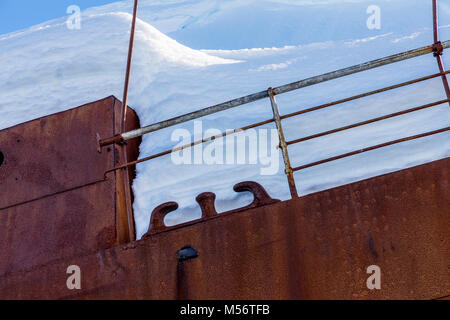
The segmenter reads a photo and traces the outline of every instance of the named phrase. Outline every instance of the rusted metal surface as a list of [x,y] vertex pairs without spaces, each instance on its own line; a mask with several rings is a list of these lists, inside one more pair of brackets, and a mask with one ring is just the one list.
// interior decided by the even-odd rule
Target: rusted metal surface
[[96,181],[103,180],[103,172],[114,164],[112,153],[107,151],[102,154],[96,153],[96,132],[104,136],[114,134],[112,125],[113,119],[112,107],[115,99],[111,97],[87,105],[51,116],[45,117],[0,131],[0,149],[5,155],[5,162],[0,168],[0,184],[7,187],[2,189],[2,194],[0,198],[0,209],[13,206],[59,192],[88,184]]
[[198,196],[197,196],[196,200],[198,203],[201,209],[202,213],[202,219],[213,217],[218,215],[218,213],[216,210],[215,206],[216,196],[214,193],[208,192],[207,193],[203,193]]
[[97,136],[98,146],[98,152],[101,153],[103,147],[113,144],[123,144],[124,142],[120,134],[118,135],[116,135],[110,138],[102,139],[100,135]]
[[[105,149],[101,155],[96,150],[96,133],[103,135],[110,135],[115,133],[115,120],[120,113],[121,106],[113,96],[96,102],[0,131],[0,148],[5,154],[5,163],[0,168],[0,184],[2,188],[0,199],[0,225],[2,229],[0,236],[0,275],[33,268],[59,260],[87,254],[128,242],[129,237],[123,236],[128,233],[120,221],[127,214],[119,205],[123,198],[117,188],[118,179],[124,179],[117,175],[104,180],[103,171],[113,165],[119,156],[112,147]],[[127,144],[128,162],[138,157],[139,140]],[[130,129],[139,127],[139,122],[134,112],[130,110],[127,124]],[[133,175],[132,167],[129,174]]]
[[109,181],[99,182],[91,185],[64,192],[24,204],[15,206],[8,209],[0,210],[0,224],[2,231],[0,235],[0,275],[4,276],[12,272],[16,272],[51,263],[64,258],[68,259],[116,246],[115,209],[114,183],[112,179]]
[[176,211],[179,207],[178,203],[174,202],[169,202],[161,205],[154,209],[151,215],[150,226],[149,231],[145,236],[144,234],[144,238],[146,238],[155,233],[166,230],[167,228],[164,222],[165,217],[171,212]]
[[437,41],[437,42],[433,44],[433,55],[436,57],[443,55],[444,49],[441,42],[439,41]]
[[[270,299],[447,299],[450,291],[450,192],[450,158],[303,197],[298,199],[292,172],[386,146],[449,131],[449,127],[381,144],[292,169],[281,123],[283,119],[441,76],[448,99],[319,134],[326,135],[433,106],[450,100],[450,91],[441,56],[450,45],[450,41],[440,42],[438,37],[437,2],[433,1],[434,45],[428,46],[321,75],[237,99],[142,128],[135,114],[128,117],[127,100],[137,5],[135,0],[123,106],[113,97],[86,106],[5,130],[0,133],[0,183],[9,186],[0,201],[0,224],[6,229],[0,236],[0,298],[9,299]],[[144,134],[269,97],[275,118],[242,128],[251,128],[275,121],[279,132],[292,200],[282,202],[271,198],[261,185],[253,182],[244,182],[233,187],[236,192],[252,192],[255,200],[249,206],[221,214],[215,208],[216,194],[205,192],[197,197],[201,219],[170,227],[164,224],[165,215],[178,209],[177,202],[164,203],[153,211],[148,232],[141,241],[135,242],[135,236],[130,183],[135,175],[135,164],[174,152],[169,151],[137,161],[139,141],[135,139]],[[275,95],[423,55],[432,52],[437,59],[440,73],[290,114],[280,117]],[[73,292],[66,287],[67,269],[72,264],[82,268],[83,290]],[[367,266],[378,265],[382,271],[382,290],[371,291],[366,287]],[[35,157],[24,157],[34,145],[40,145]],[[215,139],[211,137],[180,148],[190,147]],[[99,172],[114,173],[113,179],[107,179]],[[293,144],[317,137],[317,135],[289,142]],[[222,137],[239,131],[233,130],[215,137]]]
[[[299,198],[234,214],[224,215],[167,232],[157,233],[144,240],[73,259],[68,259],[21,272],[0,277],[0,299],[178,299],[441,299],[449,295],[450,283],[449,271],[450,251],[450,158]],[[66,267],[73,264],[82,267],[82,290],[69,291],[66,286]],[[369,290],[365,284],[369,276],[366,271],[371,264],[381,267],[381,290]],[[181,249],[193,248],[199,256],[185,261],[179,261]]]
[[240,211],[247,210],[264,206],[269,205],[280,202],[281,201],[277,199],[273,199],[261,185],[255,182],[244,182],[237,184],[233,188],[235,192],[248,192],[252,193],[254,197],[254,201],[248,206],[238,210]]

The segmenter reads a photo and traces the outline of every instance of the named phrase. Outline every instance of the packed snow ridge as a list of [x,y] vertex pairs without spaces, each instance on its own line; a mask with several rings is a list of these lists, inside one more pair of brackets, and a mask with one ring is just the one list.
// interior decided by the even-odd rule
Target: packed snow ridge
[[[167,1],[141,0],[141,9],[137,26],[129,103],[137,112],[143,126],[262,90],[381,57],[430,44],[432,40],[431,19],[431,2],[418,0],[378,1],[353,0],[315,1],[273,0],[244,1],[180,0]],[[121,1],[106,6],[88,9],[83,13],[81,30],[68,30],[65,17],[30,28],[0,36],[0,129],[110,96],[122,97],[123,83],[131,17],[131,1]],[[222,212],[243,206],[253,201],[249,194],[236,194],[232,189],[234,184],[247,180],[259,181],[275,199],[289,200],[289,192],[281,158],[278,154],[280,165],[275,175],[261,175],[262,164],[232,165],[176,165],[169,156],[139,165],[137,177],[133,185],[135,196],[134,208],[138,238],[147,231],[151,212],[156,206],[168,201],[177,201],[181,208],[168,217],[166,223],[175,224],[200,217],[200,210],[194,199],[198,194],[207,191],[217,193],[217,209]],[[299,193],[303,195],[450,156],[450,134],[443,134],[404,143],[300,171],[295,176]],[[292,164],[297,166],[373,145],[449,126],[450,122],[450,107],[445,104],[393,119],[302,143],[289,148]],[[284,122],[287,139],[291,140],[439,100],[446,99],[440,79],[436,78],[413,86],[289,119]],[[277,97],[281,113],[284,114],[438,72],[435,59],[429,55],[304,89]],[[264,100],[203,118],[203,131],[210,129],[223,131],[240,127],[272,117],[269,100]],[[182,125],[145,136],[141,148],[142,157],[172,148],[180,142],[171,140],[174,129],[185,129],[194,133],[194,122]],[[367,30],[367,5],[378,2],[383,12],[383,27],[379,30]],[[440,19],[442,40],[450,39],[450,8],[442,2]],[[444,63],[450,64],[449,54],[444,54]],[[274,129],[273,124],[261,128]]]

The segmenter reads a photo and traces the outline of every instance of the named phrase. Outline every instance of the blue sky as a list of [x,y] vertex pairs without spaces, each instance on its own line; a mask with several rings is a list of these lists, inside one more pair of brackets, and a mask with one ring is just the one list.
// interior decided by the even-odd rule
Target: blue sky
[[114,0],[41,0],[37,1],[23,0],[0,0],[0,34],[2,34],[18,30],[32,26],[48,20],[60,17],[66,15],[67,8],[71,5],[78,5],[82,10],[89,7],[115,2]]

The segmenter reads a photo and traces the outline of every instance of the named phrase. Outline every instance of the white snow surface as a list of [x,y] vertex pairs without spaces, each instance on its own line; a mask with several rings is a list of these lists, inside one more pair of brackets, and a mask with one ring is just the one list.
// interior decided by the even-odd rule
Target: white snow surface
[[[432,40],[431,17],[431,1],[415,0],[374,1],[348,0],[295,1],[291,0],[235,0],[223,1],[201,0],[142,0],[137,28],[129,103],[138,113],[142,124],[146,125],[262,90],[388,55],[430,44]],[[122,1],[84,11],[81,30],[67,30],[64,17],[31,28],[0,36],[0,129],[113,95],[121,98],[131,18],[131,1]],[[194,199],[199,193],[208,191],[217,193],[217,209],[222,212],[243,206],[253,201],[249,194],[236,194],[232,189],[234,184],[247,180],[259,181],[273,197],[285,200],[290,198],[281,158],[279,173],[273,176],[261,176],[259,165],[174,165],[168,156],[138,165],[138,174],[133,186],[135,197],[134,207],[138,239],[147,231],[152,210],[166,201],[177,201],[181,208],[168,216],[166,223],[171,225],[198,218],[201,212]],[[304,195],[450,156],[450,133],[438,135],[404,143],[300,171],[295,176],[300,195]],[[297,166],[380,143],[450,126],[450,109],[448,103],[429,109],[295,145],[289,148],[292,164]],[[286,137],[290,140],[446,98],[441,80],[437,78],[416,85],[307,114],[284,121]],[[321,84],[277,97],[281,113],[285,114],[349,96],[438,72],[436,61],[432,55],[422,57]],[[203,127],[223,130],[236,128],[272,117],[269,100],[264,100],[203,118]],[[141,146],[141,158],[171,148],[177,143],[170,140],[174,128],[185,128],[193,132],[193,122],[154,133],[145,137]],[[366,26],[366,10],[369,4],[379,4],[382,10],[382,30],[368,30]],[[450,4],[440,1],[440,30],[442,40],[450,39]],[[450,60],[447,52],[443,61],[449,66]]]

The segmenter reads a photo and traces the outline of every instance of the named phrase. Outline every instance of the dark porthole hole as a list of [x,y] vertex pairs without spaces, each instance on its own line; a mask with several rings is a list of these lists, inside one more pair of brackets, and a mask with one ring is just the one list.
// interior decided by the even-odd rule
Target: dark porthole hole
[[178,253],[178,261],[182,262],[185,261],[193,259],[198,258],[199,255],[197,250],[195,248],[187,246],[187,247],[182,248]]
[[4,162],[5,158],[4,159],[4,155],[0,150],[0,166],[2,166]]

